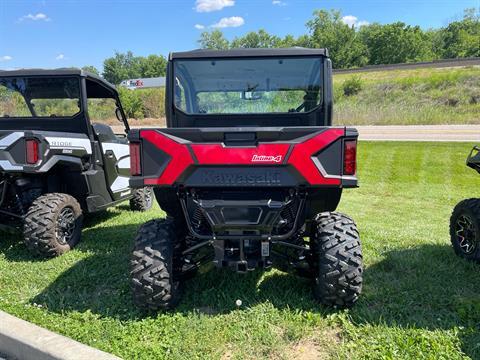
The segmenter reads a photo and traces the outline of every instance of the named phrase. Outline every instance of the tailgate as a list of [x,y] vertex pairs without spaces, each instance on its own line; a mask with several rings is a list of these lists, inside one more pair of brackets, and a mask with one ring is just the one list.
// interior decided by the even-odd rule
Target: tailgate
[[154,186],[218,187],[311,186],[352,187],[357,186],[356,170],[356,145],[358,134],[355,128],[335,127],[312,127],[250,128],[178,128],[156,129],[133,129],[130,133],[132,170],[131,187]]
[[0,131],[0,172],[44,173],[49,171],[52,167],[59,163],[68,163],[81,168],[82,163],[80,159],[91,156],[92,152],[91,142],[87,135],[74,133],[63,133],[40,131]]

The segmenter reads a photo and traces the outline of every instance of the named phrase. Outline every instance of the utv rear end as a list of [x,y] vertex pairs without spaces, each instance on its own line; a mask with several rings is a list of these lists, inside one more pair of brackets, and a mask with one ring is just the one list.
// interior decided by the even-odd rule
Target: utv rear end
[[167,72],[166,107],[168,129],[137,129],[130,132],[132,178],[129,184],[135,188],[153,185],[158,203],[167,215],[167,219],[150,221],[140,229],[136,238],[131,264],[132,285],[136,302],[141,307],[154,310],[174,307],[179,301],[184,280],[203,264],[212,262],[218,267],[230,267],[241,274],[258,268],[267,269],[274,267],[311,278],[314,285],[314,295],[323,304],[342,307],[350,306],[358,299],[362,285],[362,256],[358,231],[352,219],[335,211],[344,188],[357,188],[356,167],[357,131],[353,128],[331,127],[332,106],[331,65],[326,50],[289,49],[266,50],[251,49],[224,51],[197,51],[171,54]]

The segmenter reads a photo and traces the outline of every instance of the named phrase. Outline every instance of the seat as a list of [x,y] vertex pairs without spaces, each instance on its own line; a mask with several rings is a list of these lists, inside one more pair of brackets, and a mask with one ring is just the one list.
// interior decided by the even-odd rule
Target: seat
[[126,138],[121,138],[115,135],[115,134],[110,126],[104,124],[98,123],[93,123],[92,126],[94,130],[94,132],[98,139],[101,143],[119,143],[124,144],[128,142]]

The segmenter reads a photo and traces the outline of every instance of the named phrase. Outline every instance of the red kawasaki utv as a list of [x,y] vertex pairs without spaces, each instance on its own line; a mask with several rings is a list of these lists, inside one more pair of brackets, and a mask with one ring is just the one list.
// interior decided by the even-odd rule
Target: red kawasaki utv
[[201,265],[212,261],[217,267],[230,267],[239,272],[276,267],[284,271],[290,270],[311,278],[316,299],[325,305],[349,307],[358,299],[362,285],[362,253],[357,227],[351,218],[335,211],[344,188],[357,188],[356,167],[357,132],[354,128],[332,127],[332,69],[327,50],[295,48],[291,49],[247,49],[223,51],[201,50],[171,54],[168,62],[166,93],[167,129],[136,129],[129,132],[132,177],[129,184],[134,188],[154,187],[156,199],[168,217],[148,222],[142,226],[137,235],[131,262],[131,276],[135,300],[139,306],[154,310],[174,307],[179,301],[184,279]]

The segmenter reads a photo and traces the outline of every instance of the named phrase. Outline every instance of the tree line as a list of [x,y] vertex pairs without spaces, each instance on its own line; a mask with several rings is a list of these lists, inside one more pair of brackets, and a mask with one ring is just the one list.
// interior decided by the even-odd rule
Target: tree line
[[[102,75],[105,79],[113,84],[119,84],[122,80],[138,78],[145,78],[165,76],[167,63],[166,58],[162,55],[153,54],[146,57],[136,56],[130,51],[124,53],[116,52],[113,57],[105,59],[103,65],[103,71]],[[99,71],[93,66],[84,66],[82,69],[93,73],[99,75]]]
[[344,68],[361,67],[366,65],[389,64],[409,62],[428,61],[437,59],[471,57],[480,56],[480,15],[476,9],[466,9],[462,19],[450,22],[447,26],[437,29],[423,30],[418,26],[413,26],[400,22],[385,24],[375,23],[358,27],[348,25],[343,22],[341,12],[336,10],[327,11],[323,10],[318,10],[313,13],[313,17],[306,24],[307,33],[297,37],[288,34],[283,38],[270,34],[262,29],[228,41],[220,30],[202,33],[199,42],[203,48],[221,49],[238,48],[251,48],[255,47],[270,48],[299,46],[310,48],[328,48],[335,68]]
[[[348,25],[343,22],[341,12],[337,10],[315,10],[311,19],[306,24],[306,33],[297,37],[290,35],[282,37],[271,34],[262,29],[228,40],[221,30],[206,31],[201,34],[198,42],[201,48],[216,49],[247,48],[274,48],[287,47],[328,48],[335,68],[353,68],[367,65],[388,64],[427,61],[442,59],[472,57],[480,57],[480,13],[477,8],[465,9],[462,19],[455,20],[441,28],[424,30],[417,26],[413,26],[400,22],[386,24],[374,23],[357,27]],[[111,83],[118,84],[123,80],[133,78],[165,76],[167,59],[161,55],[135,56],[130,51],[126,53],[117,53],[103,62],[103,77]],[[98,73],[96,69],[90,66],[85,69]]]

